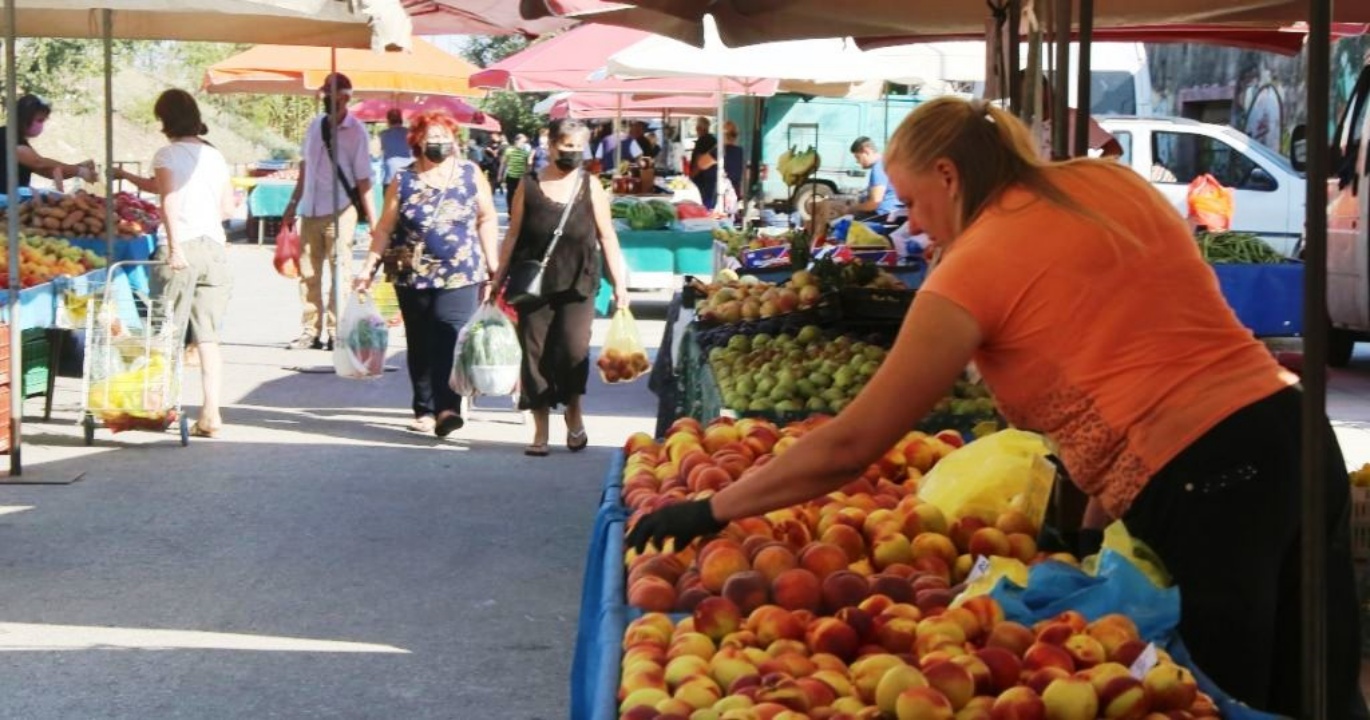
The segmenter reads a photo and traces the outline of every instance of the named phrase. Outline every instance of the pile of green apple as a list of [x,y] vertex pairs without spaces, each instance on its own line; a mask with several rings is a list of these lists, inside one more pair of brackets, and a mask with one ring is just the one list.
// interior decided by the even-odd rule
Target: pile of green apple
[[723,345],[709,350],[709,362],[727,407],[740,413],[838,413],[856,396],[878,369],[888,353],[884,348],[845,336],[827,338],[821,328],[809,324],[794,334],[757,335],[735,334]]

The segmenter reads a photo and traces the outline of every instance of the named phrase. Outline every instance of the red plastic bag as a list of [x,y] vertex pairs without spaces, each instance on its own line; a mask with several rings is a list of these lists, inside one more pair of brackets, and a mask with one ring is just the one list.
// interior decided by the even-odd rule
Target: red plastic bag
[[1223,187],[1211,174],[1205,174],[1197,177],[1190,183],[1187,196],[1189,221],[1198,226],[1203,226],[1212,231],[1226,231],[1230,229],[1231,221],[1234,211],[1234,194],[1232,189]]
[[300,277],[300,260],[301,254],[300,237],[296,231],[293,223],[289,224],[283,224],[276,238],[276,246],[273,264],[278,273],[287,279],[296,279]]

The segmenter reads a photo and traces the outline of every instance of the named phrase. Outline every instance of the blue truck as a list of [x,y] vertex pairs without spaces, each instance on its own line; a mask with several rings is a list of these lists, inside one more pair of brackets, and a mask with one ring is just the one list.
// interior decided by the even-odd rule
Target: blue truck
[[[726,117],[736,123],[751,166],[761,168],[759,177],[751,177],[751,195],[760,192],[758,205],[785,210],[808,208],[810,199],[820,199],[837,194],[859,194],[867,186],[867,172],[858,165],[850,152],[851,142],[862,136],[871,137],[882,150],[886,140],[923,98],[897,95],[878,100],[864,100],[840,98],[819,98],[783,93],[769,98],[731,98],[725,108]],[[779,172],[771,171],[780,155],[794,145],[800,151],[812,145],[818,149],[821,162],[818,172],[796,192],[791,206],[790,189],[784,185]],[[758,127],[760,141],[758,154],[755,147]]]

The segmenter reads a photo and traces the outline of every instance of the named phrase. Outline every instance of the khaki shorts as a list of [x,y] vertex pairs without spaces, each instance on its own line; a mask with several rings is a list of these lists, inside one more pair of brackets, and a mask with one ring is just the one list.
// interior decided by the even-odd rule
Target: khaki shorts
[[[206,238],[197,238],[181,244],[189,267],[177,271],[164,264],[155,267],[152,276],[152,291],[167,302],[177,327],[183,336],[188,325],[193,330],[196,342],[218,342],[232,287],[232,278],[228,266],[225,245]],[[165,263],[168,255],[165,246],[160,246],[154,256],[153,260]]]

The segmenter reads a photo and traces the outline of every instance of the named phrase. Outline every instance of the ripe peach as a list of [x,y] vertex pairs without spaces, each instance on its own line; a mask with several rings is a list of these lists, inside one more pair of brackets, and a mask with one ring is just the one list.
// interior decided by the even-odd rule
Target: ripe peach
[[[764,679],[768,674],[777,673],[783,674],[793,678],[806,677],[816,671],[816,665],[804,655],[793,652],[780,652],[780,653],[763,661],[757,665],[758,672]],[[791,641],[780,641],[787,643]]]
[[1006,557],[1010,555],[1012,549],[1007,535],[1002,531],[994,527],[982,527],[974,532],[970,537],[967,546],[969,554],[979,557],[1001,556]]
[[898,697],[904,690],[920,687],[924,688],[929,687],[928,682],[920,671],[908,665],[901,664],[888,668],[877,684],[875,692],[875,704],[881,712],[892,717],[896,712],[896,705]]
[[743,617],[736,604],[726,598],[718,597],[709,597],[697,604],[692,614],[696,630],[706,635],[715,641],[720,641],[727,635],[741,628]]
[[[910,518],[917,518],[915,532],[908,535],[914,539],[918,534],[929,533],[945,536],[949,533],[949,525],[945,516],[935,504],[923,502],[914,506]],[[910,524],[906,521],[905,526],[906,530],[910,529]]]
[[1097,717],[1099,710],[1099,700],[1093,687],[1088,681],[1079,678],[1067,677],[1052,681],[1041,695],[1046,709],[1047,717],[1053,720],[1091,720]]
[[857,697],[867,704],[873,704],[876,699],[877,686],[887,671],[893,667],[905,665],[904,661],[892,654],[872,654],[861,657],[850,665],[850,679]]
[[866,551],[866,543],[860,532],[850,526],[839,523],[833,523],[821,533],[820,541],[827,544],[836,546],[842,549],[846,555],[848,563],[857,562],[864,558]]
[[976,642],[983,634],[983,629],[977,616],[963,606],[949,609],[941,614],[941,618],[955,621],[962,629],[968,642]]
[[974,681],[976,695],[993,695],[993,678],[987,665],[974,654],[966,654],[953,657],[951,661],[967,670],[970,674]]
[[1006,510],[996,518],[994,526],[1006,534],[1011,535],[1016,533],[1023,534],[1035,538],[1038,532],[1036,525],[1026,514],[1016,510]]
[[950,605],[954,598],[953,593],[948,589],[927,589],[919,591],[915,594],[915,602],[920,611],[925,615],[932,615],[937,614]]
[[894,564],[911,564],[915,561],[910,541],[903,535],[895,532],[880,537],[873,542],[871,553],[871,558],[875,567],[882,570],[887,567]]
[[865,578],[848,570],[840,570],[827,575],[822,582],[823,605],[831,614],[844,607],[856,606],[869,595],[869,587]]
[[769,583],[762,574],[752,569],[735,573],[728,578],[722,589],[722,596],[732,600],[738,607],[744,617],[751,614],[755,609],[764,605],[769,601]]
[[707,660],[711,658],[717,649],[713,640],[704,634],[695,632],[677,634],[672,640],[667,652],[667,658],[672,660],[684,656],[694,656]]
[[1058,667],[1048,667],[1035,671],[1023,671],[1023,684],[1033,690],[1040,695],[1044,694],[1047,688],[1054,682],[1060,679],[1072,677],[1070,673]]
[[1007,536],[1010,548],[1009,556],[1014,558],[1026,564],[1031,563],[1038,553],[1038,546],[1035,539],[1031,536],[1019,533],[1014,533]]
[[688,705],[691,711],[708,708],[715,704],[722,697],[723,691],[714,680],[704,673],[688,679],[675,689],[673,698]]
[[815,610],[820,607],[822,600],[822,583],[815,574],[803,568],[796,568],[781,572],[771,584],[772,595],[775,603],[786,610],[797,610],[802,609]]
[[1002,606],[993,598],[987,595],[982,595],[969,598],[961,604],[961,608],[973,614],[979,622],[981,630],[986,634],[990,633],[1000,624],[1004,622],[1005,618]]
[[837,698],[854,696],[855,690],[844,666],[843,670],[827,669],[819,669],[808,678],[827,684]]
[[[959,553],[956,547],[948,536],[929,532],[923,532],[912,539],[911,550],[915,560],[926,557],[933,557],[940,558],[949,567],[954,564]],[[914,567],[918,567],[915,561]]]
[[729,634],[716,644],[719,649],[726,648],[736,648],[740,649],[751,648],[755,648],[759,646],[759,642],[755,634],[749,630],[740,630]]
[[[771,658],[776,658],[786,654],[793,654],[808,657],[811,653],[810,649],[802,640],[798,639],[781,638],[773,641],[765,646],[765,651]],[[800,673],[790,673],[796,677],[800,676]]]
[[970,540],[977,531],[983,528],[989,527],[989,524],[979,517],[971,516],[965,516],[952,523],[949,535],[956,547],[963,551],[970,552]]
[[1086,630],[1088,623],[1082,614],[1073,610],[1068,610],[1061,613],[1056,617],[1044,622],[1059,622],[1064,623],[1070,626],[1074,633],[1082,633]]
[[995,699],[991,713],[992,720],[1046,720],[1046,709],[1044,701],[1036,692],[1027,687],[1019,686],[1007,689]]
[[799,556],[800,566],[810,571],[821,580],[833,573],[846,570],[849,563],[846,553],[843,549],[835,545],[819,541],[810,543],[804,547]]
[[898,697],[896,701],[896,716],[898,720],[953,720],[954,716],[953,704],[943,695],[934,688],[921,688],[917,687],[904,690]]
[[1107,660],[1103,646],[1093,637],[1083,634],[1076,634],[1067,639],[1063,646],[1073,659],[1077,669],[1086,669],[1101,664]]
[[915,593],[928,589],[950,589],[950,584],[948,579],[940,575],[927,573],[922,571],[916,571],[911,583]]
[[914,592],[910,582],[906,579],[892,575],[878,574],[868,577],[870,593],[884,595],[899,603],[910,603],[914,601]]
[[1156,712],[1164,712],[1187,709],[1193,705],[1198,693],[1195,680],[1188,670],[1180,666],[1167,663],[1160,663],[1147,672],[1143,679],[1143,684],[1152,702],[1151,711]]
[[655,709],[655,705],[672,698],[665,690],[657,688],[644,688],[632,692],[625,697],[620,704],[619,709],[620,714],[625,714],[635,708],[644,707]]
[[630,669],[638,665],[661,667],[667,663],[666,650],[663,646],[653,643],[644,643],[631,646],[625,649],[622,663],[621,665],[625,674]]
[[654,453],[658,448],[656,441],[650,434],[643,432],[636,432],[629,436],[624,445],[624,454],[628,456],[633,456],[644,451]]
[[659,627],[648,624],[641,624],[627,629],[622,642],[625,648],[637,644],[652,643],[664,648],[668,645],[671,635],[671,631],[664,631]]
[[989,638],[985,639],[985,647],[1001,647],[1020,659],[1037,638],[1029,628],[1013,621],[1001,621],[989,630]]
[[1075,670],[1074,662],[1071,656],[1060,646],[1041,642],[1036,642],[1025,653],[1023,659],[1024,670],[1033,671],[1047,667],[1056,667],[1072,674]]
[[697,605],[703,600],[714,596],[710,592],[701,585],[695,585],[679,593],[674,610],[678,612],[687,612],[692,613]]
[[1055,645],[1063,646],[1069,638],[1076,634],[1072,626],[1067,623],[1059,621],[1049,621],[1045,623],[1039,623],[1035,628],[1037,642]]
[[805,636],[806,643],[813,652],[831,654],[845,661],[853,661],[860,646],[860,637],[852,627],[834,618],[820,618],[808,627]]
[[1148,644],[1141,640],[1127,640],[1111,653],[1109,658],[1111,662],[1115,662],[1130,667],[1145,650]]
[[1117,614],[1111,614],[1100,617],[1086,627],[1086,633],[1100,642],[1111,660],[1118,650],[1129,641],[1140,640],[1140,635],[1134,622],[1125,615]]
[[848,570],[864,577],[869,577],[875,573],[875,569],[868,558],[848,565]]
[[862,640],[868,640],[872,637],[874,629],[874,618],[864,610],[859,607],[847,607],[835,612],[834,617],[852,627]]
[[1103,717],[1136,720],[1146,715],[1150,708],[1150,701],[1142,681],[1128,675],[1115,677],[1106,681],[1098,692],[1098,700],[1099,710]]
[[975,655],[986,667],[989,673],[991,694],[998,694],[1018,684],[1022,673],[1022,664],[1018,657],[1003,648],[997,647],[987,647],[976,650]]
[[754,610],[747,620],[747,626],[755,635],[757,642],[762,646],[768,647],[776,641],[781,639],[798,640],[803,639],[804,627],[788,610],[776,605],[765,605]]
[[702,441],[705,451],[711,454],[720,450],[729,443],[742,440],[742,434],[734,425],[719,424],[710,426],[704,430]]
[[700,558],[700,577],[702,585],[708,590],[717,593],[722,591],[727,580],[735,574],[751,570],[744,551],[739,548],[724,547],[702,554]]
[[953,709],[959,710],[974,697],[976,688],[975,679],[967,668],[952,661],[933,663],[922,670],[929,685],[939,691],[951,702]]
[[810,708],[820,708],[829,707],[837,698],[835,691],[827,684],[809,675],[808,677],[798,678],[796,682],[806,697],[806,706]]
[[896,603],[886,596],[875,594],[869,596],[858,605],[859,608],[865,611],[873,617],[880,615]]
[[911,565],[900,563],[896,563],[888,566],[882,570],[883,574],[896,576],[902,578],[911,583],[918,571]]
[[886,650],[892,653],[906,653],[911,651],[917,638],[918,621],[905,618],[892,616],[880,616],[874,622],[873,635],[872,639]]
[[799,567],[798,559],[790,549],[783,544],[772,541],[757,551],[752,558],[752,567],[763,575],[768,583],[772,583],[781,573]]
[[664,672],[664,678],[667,685],[673,691],[684,682],[694,676],[709,676],[709,660],[693,655],[684,655],[672,659],[666,666]]
[[722,649],[716,653],[709,663],[709,671],[710,675],[720,687],[727,689],[729,694],[733,694],[732,686],[740,678],[757,675],[756,665],[748,659],[743,651],[731,649]]
[[675,608],[677,601],[677,595],[674,585],[666,580],[656,576],[646,575],[639,578],[628,586],[627,600],[629,605],[651,612],[669,612]]

